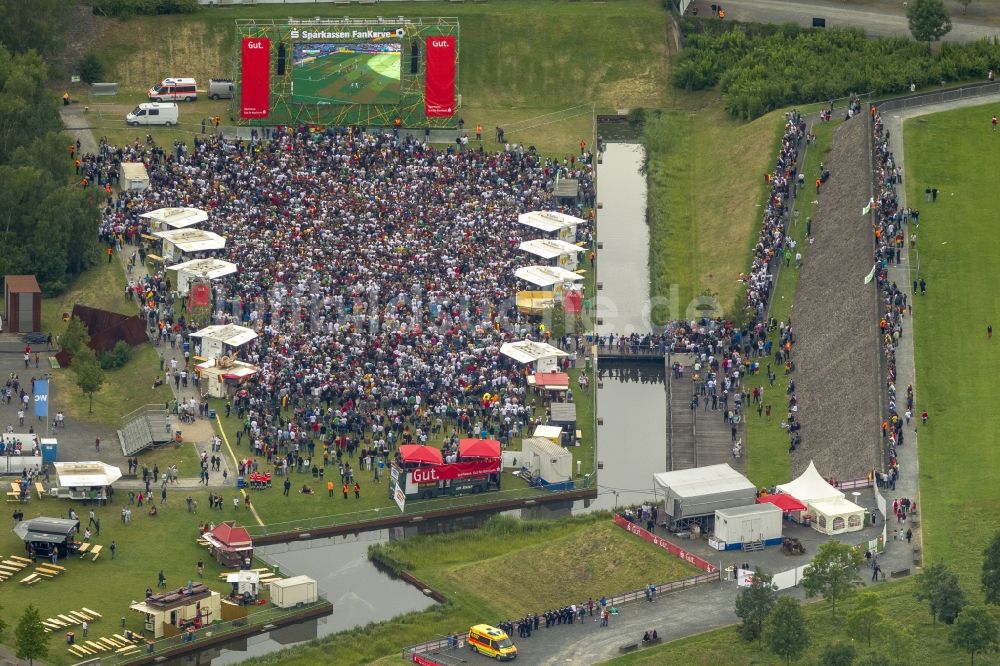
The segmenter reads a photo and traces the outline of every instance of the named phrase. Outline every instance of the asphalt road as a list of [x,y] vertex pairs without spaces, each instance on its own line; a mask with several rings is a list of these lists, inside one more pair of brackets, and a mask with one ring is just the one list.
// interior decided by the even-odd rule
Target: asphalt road
[[[721,3],[726,13],[726,20],[767,23],[794,23],[804,26],[811,26],[813,17],[826,18],[826,27],[861,27],[870,36],[911,36],[903,5],[886,7],[883,3],[873,6],[851,7],[823,2],[800,2],[793,0],[725,0]],[[1000,35],[1000,27],[963,20],[961,15],[952,16],[953,28],[942,41],[965,42]],[[710,6],[717,1],[698,0],[699,15],[710,15]]]

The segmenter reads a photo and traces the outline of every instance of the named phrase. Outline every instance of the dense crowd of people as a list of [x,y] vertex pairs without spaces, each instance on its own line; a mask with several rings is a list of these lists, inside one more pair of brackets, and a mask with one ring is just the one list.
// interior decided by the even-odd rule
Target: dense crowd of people
[[[140,140],[116,149],[102,140],[98,154],[85,156],[83,168],[99,183],[119,172],[121,161],[145,160],[151,187],[108,200],[101,231],[107,242],[121,246],[149,231],[141,214],[164,206],[194,206],[210,212],[206,228],[228,238],[224,258],[238,264],[238,273],[213,283],[213,323],[236,323],[255,328],[261,335],[244,358],[261,370],[232,404],[257,450],[269,458],[283,441],[293,451],[317,434],[340,450],[367,438],[383,449],[450,430],[507,441],[528,418],[519,367],[499,356],[500,344],[541,333],[516,311],[514,269],[532,262],[517,249],[528,229],[516,223],[519,212],[558,208],[550,193],[558,176],[579,179],[582,203],[594,203],[590,153],[566,162],[542,158],[533,150],[515,146],[500,152],[443,150],[389,133],[365,133],[351,129],[314,132],[304,128],[273,131],[270,141],[230,141],[221,137],[199,138],[190,154],[179,146],[170,152]],[[185,332],[181,315],[172,311],[165,277],[158,275],[133,282],[130,290],[143,304],[147,318],[166,336]],[[578,227],[578,239],[588,244],[593,238],[589,222]],[[562,207],[563,211],[585,218],[578,206]]]
[[872,107],[874,174],[877,197],[872,206],[875,219],[873,223],[875,276],[881,296],[880,324],[881,346],[884,358],[885,380],[887,401],[886,410],[887,417],[882,421],[881,428],[887,463],[887,469],[883,480],[886,487],[893,489],[900,472],[896,448],[904,444],[904,426],[911,420],[914,407],[913,385],[907,385],[904,405],[898,403],[896,383],[897,377],[895,351],[899,340],[903,333],[903,320],[911,308],[907,294],[889,276],[889,265],[898,264],[905,241],[904,227],[912,216],[910,211],[900,206],[896,186],[902,179],[902,174],[896,164],[889,146],[889,133],[885,129],[877,109]]

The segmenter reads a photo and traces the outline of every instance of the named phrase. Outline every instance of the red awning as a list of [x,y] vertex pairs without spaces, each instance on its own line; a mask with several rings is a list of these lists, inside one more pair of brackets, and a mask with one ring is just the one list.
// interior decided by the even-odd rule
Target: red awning
[[553,387],[568,387],[569,383],[569,376],[567,373],[559,372],[550,372],[548,373],[539,373],[535,374],[535,380],[536,386]]
[[459,442],[459,457],[464,458],[485,458],[496,459],[501,457],[501,446],[499,441],[488,439],[461,439]]
[[440,450],[436,448],[424,445],[402,445],[399,450],[403,461],[410,463],[417,463],[431,465],[439,465],[443,464],[443,458]]
[[784,512],[799,511],[805,510],[806,506],[791,496],[783,493],[779,493],[756,498],[756,503],[769,503],[781,508]]

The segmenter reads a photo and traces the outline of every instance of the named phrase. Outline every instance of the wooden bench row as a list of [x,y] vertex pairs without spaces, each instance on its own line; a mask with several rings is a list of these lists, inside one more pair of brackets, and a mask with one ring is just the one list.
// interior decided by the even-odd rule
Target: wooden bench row
[[100,637],[94,640],[84,640],[69,647],[68,651],[78,657],[87,657],[104,652],[113,651],[117,654],[127,657],[140,651],[138,638],[131,641],[123,634],[115,634],[107,637]]

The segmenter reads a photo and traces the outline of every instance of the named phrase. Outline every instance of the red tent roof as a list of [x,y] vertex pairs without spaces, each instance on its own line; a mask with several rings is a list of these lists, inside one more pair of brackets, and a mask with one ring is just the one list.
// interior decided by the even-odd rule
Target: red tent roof
[[756,498],[756,503],[770,503],[780,508],[785,512],[805,510],[806,506],[791,496],[783,493],[779,493]]
[[496,459],[501,457],[501,446],[499,441],[488,439],[461,439],[459,442],[459,456],[463,458],[469,457],[476,458],[489,458]]
[[246,529],[242,527],[237,527],[231,520],[220,524],[208,533],[222,544],[231,547],[240,547],[252,545],[252,541]]
[[563,387],[568,387],[569,383],[569,376],[567,373],[559,372],[550,372],[546,373],[536,373],[535,378],[536,386]]
[[399,450],[403,461],[432,465],[439,465],[443,464],[443,458],[440,450],[436,448],[424,445],[402,445]]

